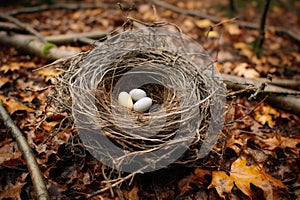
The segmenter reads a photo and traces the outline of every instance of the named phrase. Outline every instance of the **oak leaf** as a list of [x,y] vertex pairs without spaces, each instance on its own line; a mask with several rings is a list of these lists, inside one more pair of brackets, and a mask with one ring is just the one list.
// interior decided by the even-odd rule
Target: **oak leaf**
[[252,184],[259,188],[263,190],[265,199],[270,200],[274,199],[273,189],[280,188],[287,189],[285,185],[279,180],[264,172],[264,170],[259,166],[255,165],[247,166],[247,162],[245,158],[240,158],[233,162],[231,167],[230,176],[228,176],[225,172],[217,171],[212,172],[212,181],[208,188],[216,188],[218,193],[221,198],[225,199],[224,192],[229,194],[233,186],[233,183],[246,195],[252,198],[252,193],[250,185]]
[[249,67],[247,63],[241,63],[239,64],[238,64],[235,68],[233,72],[239,76],[242,76],[246,78],[250,78],[252,79],[257,78],[259,77],[259,73],[254,69]]
[[211,27],[212,23],[211,21],[207,19],[202,19],[204,20],[198,20],[195,22],[196,26],[203,29]]
[[264,172],[264,171],[261,167],[253,165],[251,166],[247,166],[247,162],[245,158],[240,158],[233,162],[231,168],[230,176],[234,181],[236,186],[245,194],[251,198],[252,194],[251,193],[250,183],[251,183],[257,187],[261,188],[263,190],[265,199],[270,200],[274,199],[273,192],[273,187],[276,188],[286,188],[286,186],[279,180]]
[[261,105],[255,110],[254,115],[255,120],[262,124],[263,125],[268,124],[272,129],[275,125],[275,122],[273,120],[273,116],[277,116],[278,115],[277,110],[268,105]]
[[10,98],[0,95],[0,99],[3,103],[4,106],[9,114],[13,114],[16,111],[20,110],[24,110],[30,112],[31,112],[34,110],[30,108],[23,104],[22,103]]
[[233,179],[228,176],[225,172],[221,171],[213,171],[212,174],[212,181],[210,185],[209,184],[208,189],[215,188],[218,194],[221,198],[226,199],[224,192],[228,194],[230,193],[234,185]]

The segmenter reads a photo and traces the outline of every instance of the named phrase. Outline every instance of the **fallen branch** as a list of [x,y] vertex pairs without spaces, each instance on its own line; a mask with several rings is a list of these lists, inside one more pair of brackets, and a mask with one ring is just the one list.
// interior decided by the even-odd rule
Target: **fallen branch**
[[[180,8],[164,2],[159,0],[152,0],[153,4],[175,12],[191,16],[207,19],[215,23],[220,23],[222,20],[216,17],[197,11],[189,10]],[[276,33],[283,34],[287,35],[293,39],[298,42],[300,42],[300,36],[291,31],[288,30],[282,27],[279,27],[267,26],[264,28],[271,31],[275,31]],[[240,26],[251,29],[259,29],[259,24],[252,23],[238,20],[239,21],[237,21]]]
[[14,16],[20,14],[27,14],[45,11],[50,10],[61,9],[68,10],[73,11],[71,10],[88,9],[98,9],[96,8],[103,9],[116,9],[120,8],[116,5],[106,4],[77,4],[65,4],[61,3],[63,4],[44,5],[27,8],[19,9],[9,12],[9,15]]
[[6,22],[0,22],[0,30],[8,31],[19,32],[24,32],[24,30],[12,23]]
[[267,101],[274,106],[287,111],[295,114],[300,115],[300,98],[298,97],[300,93],[299,91],[284,88],[274,85],[272,85],[272,82],[266,82],[267,79],[248,79],[240,77],[230,75],[222,74],[223,80],[226,85],[228,89],[239,90],[243,90],[244,93],[248,89],[252,91],[256,90],[261,87],[262,84],[267,83],[263,91],[260,91],[260,94],[266,95],[268,96]]
[[19,34],[9,34],[6,32],[2,31],[1,33],[0,31],[0,43],[4,44],[5,45],[14,47],[23,51],[48,60],[55,60],[59,59],[63,57],[68,57],[76,54],[80,52],[77,51],[63,50],[56,47],[54,47],[50,48],[46,53],[44,48],[46,44],[42,42],[34,36]]
[[[70,44],[70,43],[79,41],[83,42],[81,38],[87,38],[97,40],[101,39],[105,39],[107,37],[107,33],[101,32],[90,32],[88,33],[71,34],[63,35],[55,35],[46,37],[44,38],[48,41],[47,42],[53,43],[58,45],[63,44]],[[93,42],[92,41],[89,41],[89,42]],[[93,41],[94,42],[96,42],[97,41]],[[86,42],[84,42],[84,43],[88,43]]]
[[42,200],[46,200],[50,199],[45,182],[44,181],[43,177],[36,160],[33,152],[26,140],[26,139],[17,126],[16,126],[4,107],[1,100],[0,101],[0,115],[6,127],[11,129],[11,133],[13,138],[16,140],[18,147],[22,154],[25,160],[30,174],[34,189],[37,199]]
[[18,20],[18,19],[6,14],[2,13],[0,13],[0,18],[1,18],[13,23],[22,29],[23,29],[29,33],[31,33],[31,34],[36,36],[38,38],[43,42],[47,42],[46,41],[42,35],[34,29],[28,25],[25,24]]

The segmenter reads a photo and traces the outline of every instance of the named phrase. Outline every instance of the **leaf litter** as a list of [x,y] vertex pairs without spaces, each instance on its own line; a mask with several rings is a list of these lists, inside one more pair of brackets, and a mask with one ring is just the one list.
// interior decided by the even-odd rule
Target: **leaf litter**
[[[251,102],[244,96],[227,99],[226,125],[223,131],[226,136],[225,146],[222,153],[210,155],[195,166],[187,166],[188,170],[175,169],[162,171],[160,176],[151,175],[145,176],[141,175],[135,179],[105,193],[95,196],[94,199],[209,199],[247,198],[252,199],[264,197],[266,199],[294,199],[300,196],[299,188],[300,182],[299,170],[300,124],[299,116],[284,112],[265,103],[257,105],[259,101]],[[47,61],[37,58],[31,58],[10,48],[0,51],[0,97],[9,113],[25,135],[33,149],[47,182],[50,193],[53,198],[64,199],[80,198],[102,188],[106,179],[102,164],[81,147],[75,128],[70,125],[65,113],[56,113],[57,109],[47,107],[47,97],[52,89],[42,90],[53,83],[52,77],[58,74],[49,68],[36,72],[31,71],[44,65]],[[257,34],[255,30],[246,29],[235,23],[224,24],[224,27],[216,27],[206,38],[208,29],[215,24],[209,20],[191,17],[158,7],[155,17],[151,5],[141,2],[137,10],[128,14],[144,21],[164,20],[176,23],[182,20],[183,31],[208,49],[212,56],[218,58],[216,52],[220,52],[218,63],[221,72],[252,78],[262,77],[269,73],[280,78],[299,78],[299,55],[296,44],[292,40],[268,31],[263,57],[259,59],[254,56],[252,46]],[[35,27],[46,27],[38,29],[44,35],[50,35],[94,31],[94,30],[109,31],[113,30],[124,22],[124,13],[119,10],[92,9],[88,10],[66,11],[61,9],[34,13],[16,15],[20,19]],[[10,174],[6,178],[1,175],[0,197],[16,199],[33,196],[33,188],[28,182],[26,166],[14,142],[9,136],[9,132],[1,122],[0,149],[0,174]],[[186,4],[169,0],[167,2],[184,9],[197,9],[223,18],[226,14],[224,10],[212,6],[225,5],[221,0],[204,4],[200,1],[190,1]],[[296,15],[284,8],[274,6],[274,12],[269,15],[271,24],[289,27],[300,33],[299,27],[288,25],[278,17],[285,13],[289,14],[289,24],[295,24],[298,20]],[[250,3],[239,7],[239,15],[250,21],[257,20],[257,4]],[[87,50],[93,47],[74,43],[74,48]]]

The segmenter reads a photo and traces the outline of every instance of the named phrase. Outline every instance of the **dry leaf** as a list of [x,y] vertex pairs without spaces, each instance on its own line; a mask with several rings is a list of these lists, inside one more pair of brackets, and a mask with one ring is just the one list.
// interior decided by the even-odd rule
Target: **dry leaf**
[[8,82],[10,81],[10,78],[6,77],[1,77],[0,80],[0,88]]
[[20,64],[16,62],[13,62],[7,65],[3,65],[0,69],[0,71],[4,71],[2,72],[7,73],[9,71],[13,71],[11,72],[16,71],[20,69]]
[[253,52],[249,49],[249,45],[248,44],[243,42],[238,42],[240,43],[235,43],[234,46],[234,48],[239,49],[240,49],[242,55],[245,55],[247,58],[252,59],[253,55]]
[[205,33],[205,37],[206,36],[209,38],[218,38],[219,36],[218,32],[214,31],[209,31]]
[[225,24],[225,27],[230,35],[240,35],[242,32],[238,25],[236,24]]
[[136,185],[129,191],[125,190],[124,189],[123,194],[125,198],[126,199],[135,200],[139,200],[139,196],[138,195],[139,189],[137,185]]
[[218,194],[221,198],[226,199],[224,193],[230,194],[234,184],[233,181],[225,172],[221,171],[213,171],[212,174],[212,181],[210,185],[209,184],[208,189],[215,188],[216,188]]
[[17,149],[17,147],[16,143],[10,143],[5,145],[0,148],[0,163],[2,164],[7,161],[17,159],[21,159],[21,155],[22,155],[20,151],[14,149]]
[[246,63],[241,63],[235,67],[234,71],[233,71],[236,75],[245,77],[246,78],[250,78],[252,79],[257,78],[259,77],[259,73],[254,69],[253,68],[249,68],[248,64]]
[[62,72],[57,70],[50,67],[48,67],[43,69],[42,69],[35,72],[36,73],[45,77],[45,81],[48,82],[46,81],[51,81],[51,83],[54,83],[55,82],[55,78],[53,78],[61,74]]
[[208,28],[212,25],[212,22],[211,21],[207,19],[202,19],[204,20],[198,20],[195,22],[196,26],[203,29]]
[[0,199],[10,199],[19,200],[24,199],[20,197],[22,189],[22,187],[26,184],[25,179],[27,175],[27,173],[23,173],[22,175],[18,177],[18,181],[17,182],[16,180],[14,185],[10,184],[11,185],[6,186],[4,190],[0,192]]
[[13,114],[16,111],[20,110],[24,110],[29,112],[33,112],[33,109],[32,109],[21,103],[17,101],[16,101],[13,99],[0,95],[0,99],[2,102],[4,106],[9,114]]
[[218,193],[221,198],[225,199],[224,193],[229,194],[233,186],[233,183],[246,195],[252,198],[252,193],[251,189],[250,184],[252,184],[262,189],[264,193],[265,200],[274,200],[273,189],[278,188],[282,188],[287,189],[285,185],[279,180],[264,172],[262,168],[256,165],[247,166],[247,162],[245,158],[239,158],[232,163],[231,167],[230,176],[228,176],[225,172],[217,171],[212,172],[212,181],[208,188],[216,188]]
[[181,179],[178,183],[178,189],[180,193],[181,196],[191,191],[192,187],[190,185],[192,184],[205,183],[207,182],[207,178],[206,180],[205,175],[211,175],[211,171],[202,169],[200,168],[196,168],[193,174],[192,174],[185,178]]
[[269,150],[272,151],[276,149],[276,148],[280,148],[284,150],[288,149],[290,151],[297,155],[299,154],[297,145],[298,146],[300,143],[300,138],[286,137],[285,137],[277,134],[272,137],[269,137],[265,139],[261,139],[259,142],[260,147],[263,149]]
[[276,188],[285,188],[286,190],[286,187],[280,180],[276,179],[268,174],[264,172],[264,170],[258,166],[247,166],[247,163],[245,158],[240,158],[233,162],[231,168],[230,176],[234,181],[236,186],[245,194],[251,198],[252,194],[251,193],[250,183],[262,189],[264,193],[264,197],[268,200],[272,200],[274,199],[273,192],[273,187]]
[[268,105],[265,104],[260,106],[255,110],[254,115],[255,120],[259,122],[259,123],[263,125],[268,124],[272,129],[275,125],[275,122],[273,120],[273,116],[274,116],[278,115],[277,110]]

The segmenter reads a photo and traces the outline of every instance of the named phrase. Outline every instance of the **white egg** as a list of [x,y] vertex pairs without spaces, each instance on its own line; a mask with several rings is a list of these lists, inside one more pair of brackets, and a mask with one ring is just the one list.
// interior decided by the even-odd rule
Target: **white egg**
[[142,98],[147,96],[146,92],[144,90],[140,89],[132,89],[129,93],[131,97],[134,101],[137,101]]
[[118,96],[118,101],[120,105],[128,108],[131,109],[133,108],[133,102],[131,97],[128,93],[123,91],[124,92],[121,92]]
[[148,110],[149,110],[149,109],[152,105],[152,99],[148,97],[144,97],[138,100],[138,101],[134,103],[133,108],[135,111],[144,112]]

